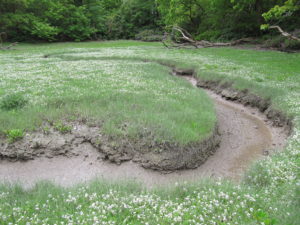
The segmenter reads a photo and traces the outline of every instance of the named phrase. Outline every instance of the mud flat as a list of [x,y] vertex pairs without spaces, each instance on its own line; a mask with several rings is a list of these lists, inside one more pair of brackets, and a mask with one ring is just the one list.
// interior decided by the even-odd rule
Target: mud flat
[[[214,154],[209,157],[201,166],[195,168],[195,164],[189,168],[194,168],[196,169],[180,170],[175,170],[171,173],[162,172],[146,169],[140,166],[141,165],[147,168],[158,169],[150,165],[148,161],[144,161],[138,157],[130,154],[121,154],[116,157],[116,155],[99,151],[95,146],[98,142],[91,137],[84,139],[92,130],[97,128],[78,126],[74,136],[70,135],[62,141],[60,136],[56,137],[59,141],[52,145],[51,155],[40,152],[39,157],[33,156],[34,160],[18,161],[13,162],[11,156],[10,160],[4,159],[0,161],[0,180],[8,182],[18,182],[27,187],[34,185],[37,181],[44,180],[50,180],[57,184],[64,186],[69,186],[91,180],[95,178],[100,178],[112,181],[125,180],[133,180],[150,187],[164,185],[171,185],[176,182],[193,181],[203,177],[224,177],[238,180],[242,174],[253,161],[273,153],[275,150],[283,148],[289,131],[285,125],[275,127],[274,121],[280,121],[277,119],[271,121],[267,114],[261,113],[258,108],[248,107],[242,105],[225,99],[212,91],[206,90],[215,103],[219,124],[218,131],[221,137],[219,145]],[[200,83],[191,76],[183,77],[195,86]],[[65,147],[54,146],[58,143]],[[190,75],[190,73],[182,74],[184,75]]]
[[183,169],[193,169],[198,167],[204,163],[216,150],[220,142],[220,137],[217,126],[208,137],[201,141],[184,146],[168,142],[159,143],[154,140],[151,135],[147,134],[140,135],[139,139],[134,140],[123,138],[120,140],[103,134],[100,127],[96,125],[87,125],[81,122],[74,122],[66,125],[71,129],[67,132],[62,133],[53,127],[47,125],[48,128],[46,133],[41,130],[28,134],[20,140],[13,143],[8,143],[4,140],[0,140],[0,159],[13,162],[22,161],[35,160],[42,157],[50,159],[62,156],[69,158],[79,156],[83,154],[85,158],[89,157],[88,151],[84,150],[88,145],[97,155],[93,156],[98,160],[104,160],[119,165],[128,161],[132,161],[140,165],[144,168],[162,171],[171,171]]

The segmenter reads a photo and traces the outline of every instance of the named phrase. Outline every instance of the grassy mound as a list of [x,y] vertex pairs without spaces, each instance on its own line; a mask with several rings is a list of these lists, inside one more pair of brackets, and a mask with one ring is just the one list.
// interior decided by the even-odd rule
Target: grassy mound
[[[50,53],[55,53],[61,56],[66,50],[60,50],[62,46],[69,48],[67,57],[87,57],[91,58],[104,57],[135,58],[162,61],[166,63],[174,63],[180,67],[194,68],[201,79],[229,81],[233,83],[234,88],[241,89],[247,88],[252,92],[264,98],[269,98],[273,106],[293,117],[294,129],[285,150],[256,163],[245,176],[241,184],[233,184],[226,181],[217,181],[203,182],[194,185],[188,184],[183,184],[171,189],[166,189],[158,191],[147,191],[137,188],[135,184],[115,186],[105,182],[91,184],[84,187],[75,187],[67,190],[49,185],[41,185],[29,191],[25,191],[18,187],[12,187],[6,184],[0,188],[0,222],[6,224],[10,222],[24,224],[26,220],[35,223],[47,223],[51,224],[61,222],[65,223],[78,222],[89,224],[94,224],[98,222],[104,224],[135,224],[139,223],[162,224],[299,224],[300,220],[298,211],[300,207],[299,198],[300,138],[300,104],[299,100],[300,78],[300,54],[293,54],[224,48],[218,48],[191,50],[167,50],[157,43],[146,44],[138,42],[108,42],[100,43],[56,44],[40,46]],[[1,67],[12,58],[20,60],[18,53],[10,53],[10,57],[1,53]],[[35,52],[37,60],[45,53],[40,53],[40,49],[34,50],[30,45],[20,47],[30,52],[28,58]],[[56,60],[50,56],[46,61]],[[80,52],[84,55],[79,56],[76,52]]]
[[[104,133],[108,135],[121,137],[125,136],[134,139],[139,139],[141,135],[150,135],[156,141],[160,142],[165,141],[183,144],[200,141],[211,135],[215,127],[216,119],[213,105],[206,95],[179,78],[170,76],[169,69],[155,63],[113,58],[107,57],[110,49],[99,50],[99,55],[91,57],[92,53],[84,49],[76,49],[76,45],[64,44],[66,45],[41,45],[33,47],[24,45],[20,51],[0,52],[0,63],[1,69],[0,104],[1,108],[0,115],[0,131],[4,132],[8,130],[17,129],[29,131],[42,126],[44,121],[50,121],[54,123],[61,121],[86,120],[101,127]],[[131,54],[125,49],[120,49],[121,54]]]
[[[77,132],[81,124],[100,128],[84,136],[82,142],[88,142],[96,149],[105,154],[105,158],[118,164],[132,159],[147,168],[169,170],[199,167],[214,151],[219,142],[216,130],[216,116],[212,102],[205,93],[193,87],[185,81],[177,77],[170,75],[170,68],[153,62],[149,62],[128,57],[124,57],[124,53],[130,56],[130,52],[126,49],[117,49],[112,42],[111,48],[118,51],[121,56],[109,55],[110,48],[100,48],[93,50],[78,48],[74,45],[41,45],[32,50],[30,46],[26,46],[20,51],[1,53],[3,71],[1,71],[2,83],[0,101],[0,129],[11,144],[0,151],[0,157],[23,160],[31,159],[41,155],[52,155],[47,149],[56,149],[55,153],[71,152],[73,147],[77,145],[74,141],[81,134]],[[57,131],[64,134],[71,133],[74,135],[65,138],[60,145],[56,144]],[[48,144],[50,136],[55,140]],[[47,136],[41,134],[47,131]],[[0,140],[0,145],[6,144]],[[20,143],[12,144],[15,140]]]

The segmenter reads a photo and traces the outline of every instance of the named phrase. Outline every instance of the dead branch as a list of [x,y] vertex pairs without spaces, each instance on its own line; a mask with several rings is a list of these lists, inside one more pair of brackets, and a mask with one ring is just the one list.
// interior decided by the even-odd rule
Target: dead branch
[[240,44],[245,42],[249,42],[253,39],[251,38],[245,38],[226,43],[220,42],[210,42],[205,40],[197,41],[192,38],[192,35],[191,35],[185,30],[177,26],[174,26],[172,29],[172,35],[170,39],[172,40],[176,40],[176,37],[174,37],[175,33],[174,35],[175,32],[180,35],[179,40],[181,40],[181,42],[179,43],[175,43],[173,42],[169,45],[165,42],[166,38],[163,42],[164,45],[168,48],[174,47],[176,48],[180,48],[190,46],[192,46],[196,48],[200,48],[217,47],[232,46]]
[[293,35],[282,30],[283,29],[279,26],[270,26],[269,29],[277,29],[281,34],[282,35],[285,37],[287,37],[289,39],[293,40],[300,41],[300,38],[297,37]]
[[186,41],[188,42],[195,47],[198,48],[197,43],[197,41],[193,40],[190,34],[186,31],[179,27],[173,27],[174,32],[175,31],[177,31],[182,35],[181,39]]

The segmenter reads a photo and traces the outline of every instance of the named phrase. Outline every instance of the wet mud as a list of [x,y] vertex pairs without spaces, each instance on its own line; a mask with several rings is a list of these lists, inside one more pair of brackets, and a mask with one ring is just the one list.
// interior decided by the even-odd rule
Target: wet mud
[[[14,161],[15,157],[8,156],[0,161],[0,181],[18,182],[28,187],[41,180],[50,180],[59,185],[68,186],[98,178],[114,181],[125,180],[133,180],[150,187],[175,184],[175,182],[194,181],[204,177],[218,177],[239,180],[247,168],[257,159],[266,157],[276,151],[283,148],[290,128],[286,128],[290,122],[285,118],[281,120],[274,116],[274,120],[270,119],[269,113],[263,113],[259,107],[253,108],[252,104],[239,104],[233,101],[228,101],[228,97],[215,91],[206,90],[210,97],[214,100],[218,118],[220,139],[219,145],[205,162],[200,162],[201,165],[192,166],[187,170],[175,170],[171,173],[165,173],[175,168],[161,172],[144,168],[158,169],[146,159],[139,155],[129,151],[128,148],[122,148],[122,143],[117,146],[121,149],[117,155],[111,151],[118,147],[102,143],[108,143],[106,137],[102,135],[99,141],[99,135],[95,137],[91,134],[100,132],[97,127],[90,127],[80,124],[75,125],[76,129],[70,134],[64,135],[64,141],[50,143],[46,146],[41,143],[37,144],[31,139],[25,143],[33,148],[39,146],[39,151],[34,151],[39,155],[33,156],[34,160]],[[182,76],[195,86],[204,86],[190,75],[191,71],[187,72],[183,70],[184,74],[176,73]],[[44,150],[52,146],[53,154],[47,155]],[[51,135],[58,139],[62,137],[58,132],[53,131]],[[177,156],[177,161],[181,161],[181,158]],[[161,158],[156,163],[162,163]],[[125,147],[129,143],[123,143]],[[170,149],[175,146],[169,145]],[[185,164],[183,168],[187,168]]]
[[70,157],[79,156],[82,152],[83,147],[88,143],[98,154],[97,159],[107,161],[119,165],[127,161],[132,161],[140,165],[145,168],[163,171],[172,171],[182,169],[191,169],[196,168],[203,164],[215,151],[219,145],[220,141],[220,137],[217,126],[210,136],[198,143],[194,143],[183,146],[167,142],[161,143],[157,142],[146,134],[140,136],[139,140],[125,139],[127,138],[118,139],[107,136],[103,134],[98,126],[89,126],[83,123],[74,122],[68,124],[68,127],[73,127],[71,131],[63,134],[56,130],[52,127],[45,133],[40,130],[29,134],[20,140],[13,143],[8,143],[5,139],[0,140],[0,159],[12,162],[34,160],[40,157],[53,158],[60,156]]

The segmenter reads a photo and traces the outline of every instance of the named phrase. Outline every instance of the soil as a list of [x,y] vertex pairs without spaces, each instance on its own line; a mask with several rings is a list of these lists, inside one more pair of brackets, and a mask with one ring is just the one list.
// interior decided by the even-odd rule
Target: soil
[[[136,143],[131,144],[125,141],[118,144],[101,134],[100,128],[90,127],[83,124],[74,124],[72,133],[62,135],[54,130],[50,130],[50,134],[45,134],[38,132],[29,137],[25,137],[25,141],[19,142],[9,146],[10,150],[14,147],[15,151],[1,151],[2,159],[0,163],[0,181],[19,182],[28,187],[40,180],[49,180],[64,186],[69,186],[96,178],[102,178],[110,181],[129,180],[134,180],[150,187],[184,181],[194,181],[202,177],[224,177],[238,180],[253,161],[267,156],[275,151],[284,147],[286,138],[291,129],[291,121],[280,112],[273,110],[269,101],[260,100],[257,104],[257,98],[248,93],[244,95],[232,89],[230,85],[218,83],[200,82],[191,76],[192,71],[181,70],[174,73],[182,75],[195,86],[204,86],[213,90],[207,92],[215,102],[219,124],[218,131],[205,141],[186,149],[182,148],[176,153],[172,144],[166,143],[159,148],[167,150],[165,154],[151,152],[147,148],[142,155],[135,150],[137,147],[146,148]],[[30,152],[22,150],[22,146],[29,147],[34,150]],[[8,144],[1,143],[1,149],[8,149]],[[163,170],[163,172],[151,170],[145,168]],[[187,170],[178,170],[176,169],[196,168]],[[204,145],[205,152],[200,152]],[[188,149],[189,154],[183,154]],[[221,139],[219,144],[219,138],[221,133]],[[223,86],[222,91],[218,89]]]
[[207,89],[212,91],[226,100],[236,102],[245,106],[249,106],[257,109],[262,113],[266,115],[267,119],[271,121],[273,126],[277,127],[281,127],[286,130],[290,134],[293,128],[292,118],[290,118],[283,112],[279,110],[274,108],[270,100],[271,99],[264,99],[252,93],[248,89],[240,90],[235,89],[232,87],[232,83],[224,82],[220,80],[209,81],[207,80],[197,80],[197,86],[203,88]]
[[[86,143],[90,144],[99,155],[95,158],[109,161],[118,165],[127,161],[132,161],[139,164],[145,168],[167,172],[184,169],[193,169],[198,167],[204,163],[208,158],[214,154],[218,147],[221,140],[217,124],[212,132],[205,139],[195,143],[191,143],[183,146],[176,143],[172,143],[167,141],[163,142],[156,142],[149,132],[141,133],[139,138],[135,140],[126,137],[116,138],[106,135],[101,132],[101,124],[91,125],[87,126],[86,120],[83,122],[65,122],[64,126],[73,128],[68,132],[62,133],[57,130],[53,124],[43,124],[48,130],[42,129],[28,134],[20,140],[13,143],[9,143],[4,139],[0,137],[0,160],[7,160],[12,162],[33,160],[39,157],[53,158],[59,156],[71,157],[80,155],[80,150]],[[178,69],[175,75],[187,76],[195,72],[191,69],[185,70]],[[126,124],[121,128],[126,130]]]
[[179,145],[167,142],[161,143],[155,142],[148,134],[142,135],[138,140],[126,139],[118,139],[107,136],[101,133],[101,129],[97,126],[90,126],[77,122],[67,125],[73,128],[70,132],[63,134],[51,127],[47,132],[38,131],[26,135],[23,139],[10,144],[4,139],[0,140],[0,158],[13,162],[22,160],[23,161],[33,160],[39,157],[53,158],[59,156],[71,157],[81,155],[83,146],[90,145],[94,150],[98,154],[96,158],[108,161],[119,165],[124,162],[131,160],[145,168],[164,171],[172,171],[180,169],[189,169],[196,168],[205,162],[209,156],[212,156],[220,142],[220,136],[216,127],[211,136],[198,143],[194,143],[184,146]]

